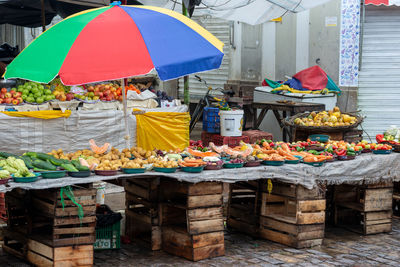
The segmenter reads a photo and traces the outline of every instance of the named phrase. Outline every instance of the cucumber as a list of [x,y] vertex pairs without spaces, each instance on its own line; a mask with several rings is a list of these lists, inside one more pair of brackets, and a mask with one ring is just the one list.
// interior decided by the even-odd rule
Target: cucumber
[[19,158],[18,157],[18,156],[14,154],[6,152],[4,152],[0,151],[0,157],[6,158],[11,157]]
[[89,171],[90,169],[88,167],[84,166],[82,166],[78,160],[72,160],[71,162],[74,167],[79,171]]
[[77,172],[80,171],[73,166],[75,165],[69,164],[62,164],[61,167],[70,172]]
[[64,163],[65,163],[64,161],[59,159],[53,158],[52,158],[48,161],[50,161],[50,163],[56,166],[60,166]]
[[51,155],[49,155],[45,153],[38,153],[40,152],[36,153],[37,154],[37,158],[41,160],[45,161],[53,159],[56,159]]
[[38,159],[37,159],[33,161],[32,165],[37,168],[39,169],[55,171],[57,169],[56,166],[55,166],[50,163],[49,162]]
[[29,169],[33,169],[35,167],[33,167],[31,158],[27,156],[24,156],[20,157],[24,162],[27,168]]
[[35,152],[27,152],[23,154],[23,156],[27,156],[31,158],[37,158],[37,153]]

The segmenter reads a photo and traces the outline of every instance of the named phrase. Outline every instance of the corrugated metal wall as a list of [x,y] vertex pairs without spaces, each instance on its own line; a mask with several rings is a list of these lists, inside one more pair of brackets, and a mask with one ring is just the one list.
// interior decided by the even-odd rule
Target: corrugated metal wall
[[368,6],[366,10],[364,28],[361,70],[359,76],[359,86],[358,105],[360,110],[367,116],[362,126],[369,136],[374,139],[375,135],[384,131],[391,125],[395,125],[400,126],[400,40],[400,8],[392,6],[390,7],[382,7]]
[[[225,44],[224,49],[224,56],[223,61],[220,68],[216,70],[209,71],[197,74],[198,75],[207,81],[208,84],[215,88],[221,87],[221,89],[228,79],[229,73],[230,51],[230,23],[231,22],[215,18],[212,18],[208,16],[193,16],[192,19],[199,23],[202,26],[214,35]],[[204,84],[199,82],[195,79],[193,75],[190,75],[189,86],[191,101],[197,102],[199,98],[203,97],[206,92],[207,88],[205,88]],[[179,81],[179,97],[183,99],[183,77]]]
[[23,27],[5,24],[1,25],[0,26],[0,44],[7,43],[11,45],[12,46],[18,45],[21,51],[23,49],[25,45],[24,36],[24,29]]

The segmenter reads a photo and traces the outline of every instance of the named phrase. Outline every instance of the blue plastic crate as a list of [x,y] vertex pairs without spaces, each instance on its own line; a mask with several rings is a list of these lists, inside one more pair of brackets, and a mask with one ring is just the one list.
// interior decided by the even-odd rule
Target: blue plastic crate
[[219,110],[218,108],[210,107],[206,107],[204,108],[203,117],[203,131],[206,131],[210,133],[219,133],[220,131],[220,121]]

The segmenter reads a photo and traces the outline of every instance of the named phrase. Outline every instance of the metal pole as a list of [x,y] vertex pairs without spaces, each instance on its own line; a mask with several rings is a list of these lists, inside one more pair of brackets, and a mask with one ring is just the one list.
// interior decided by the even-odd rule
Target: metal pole
[[125,134],[124,138],[125,140],[126,148],[130,148],[130,137],[129,132],[128,121],[127,116],[128,118],[127,109],[127,101],[126,97],[125,80],[123,79],[121,79],[122,92],[123,98],[124,119],[125,129]]
[[[189,84],[189,76],[187,75],[185,76],[184,77],[184,104],[188,105],[189,107],[190,101]],[[182,13],[184,16],[188,16],[187,8],[186,7],[183,0],[182,1]]]
[[42,32],[46,31],[46,27],[45,23],[46,25],[45,14],[45,7],[44,0],[41,0],[41,11],[42,27]]

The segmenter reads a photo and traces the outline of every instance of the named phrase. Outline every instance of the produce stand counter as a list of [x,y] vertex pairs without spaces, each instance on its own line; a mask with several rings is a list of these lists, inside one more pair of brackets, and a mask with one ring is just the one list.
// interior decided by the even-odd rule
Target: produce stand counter
[[174,173],[163,173],[151,171],[140,174],[125,174],[121,173],[114,176],[101,176],[95,175],[85,178],[77,178],[67,177],[56,179],[40,179],[36,182],[32,183],[16,183],[11,181],[6,185],[0,185],[0,193],[10,191],[15,188],[20,188],[28,190],[33,189],[37,189],[56,188],[76,184],[80,184],[119,179],[163,177],[172,178],[177,180],[191,183],[208,182],[219,182],[234,183],[242,181],[246,181],[262,179],[272,179],[282,182],[301,185],[308,189],[312,189],[318,184],[334,185],[345,184],[371,184],[383,181],[400,181],[400,154],[396,153],[386,155],[362,154],[355,159],[350,161],[338,161],[327,163],[320,167],[314,167],[303,164],[286,164],[282,166],[264,166],[248,168],[224,169],[214,171],[210,170],[199,173],[189,173],[178,171]]
[[[31,204],[22,205],[22,209],[34,209],[39,211],[44,207],[55,211],[54,220],[65,222],[64,215],[77,215],[77,209],[71,201],[67,201],[70,205],[65,212],[60,203],[60,190],[66,186],[81,185],[74,190],[84,190],[82,194],[89,194],[91,199],[95,199],[95,193],[90,187],[92,182],[119,179],[127,180],[124,184],[126,195],[126,233],[130,238],[155,250],[162,249],[169,253],[195,261],[225,255],[224,236],[223,195],[222,182],[231,183],[228,206],[227,227],[242,231],[252,235],[297,248],[309,247],[322,244],[324,236],[326,200],[325,193],[327,185],[335,185],[336,202],[334,208],[339,211],[336,221],[338,225],[342,223],[344,218],[357,218],[351,213],[360,212],[364,217],[365,226],[361,225],[361,233],[365,234],[387,232],[391,232],[391,208],[393,189],[393,181],[400,181],[400,154],[395,153],[387,155],[364,154],[351,161],[338,161],[325,164],[321,167],[314,167],[303,164],[232,169],[226,169],[196,173],[177,172],[168,174],[150,171],[143,174],[121,174],[113,176],[93,176],[82,178],[41,179],[33,183],[10,183],[0,186],[0,192],[13,191],[6,194],[12,194],[34,190],[32,194],[38,198]],[[52,242],[71,242],[55,234]],[[37,248],[31,246],[35,241],[30,240],[27,244],[28,254]],[[77,244],[78,239],[71,239],[75,245],[84,246],[90,244],[82,242]],[[84,221],[92,218],[86,218],[86,212],[93,210],[91,205],[85,209]],[[7,231],[7,238],[12,240],[14,231]],[[70,231],[84,231],[80,228],[72,227]],[[85,229],[92,231],[91,221]],[[44,203],[42,199],[46,195],[50,196]],[[89,186],[89,190],[78,188]],[[59,233],[59,229],[55,227],[53,231]],[[18,188],[26,190],[11,190]]]
[[[293,140],[293,134],[290,129],[288,132],[282,120],[289,116],[294,116],[295,114],[302,113],[308,111],[322,111],[326,109],[324,104],[311,103],[299,102],[275,102],[277,101],[269,102],[264,102],[255,102],[252,104],[253,112],[253,128],[258,129],[267,113],[270,110],[272,110],[279,124],[283,131],[283,141],[287,142]],[[257,109],[261,109],[260,113],[257,117]],[[282,116],[280,115],[280,111],[282,112]],[[289,136],[289,140],[287,139],[287,135]]]

